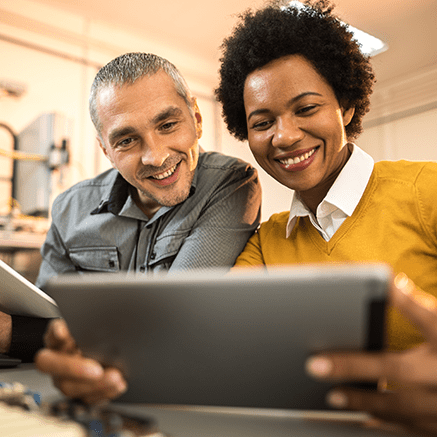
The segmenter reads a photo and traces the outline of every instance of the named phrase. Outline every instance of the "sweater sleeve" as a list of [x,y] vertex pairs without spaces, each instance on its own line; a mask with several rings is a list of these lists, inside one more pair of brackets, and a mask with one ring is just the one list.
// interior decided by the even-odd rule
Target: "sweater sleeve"
[[262,252],[261,248],[259,232],[257,231],[249,240],[246,245],[242,253],[238,257],[235,264],[235,267],[255,267],[264,266],[265,262],[264,261]]

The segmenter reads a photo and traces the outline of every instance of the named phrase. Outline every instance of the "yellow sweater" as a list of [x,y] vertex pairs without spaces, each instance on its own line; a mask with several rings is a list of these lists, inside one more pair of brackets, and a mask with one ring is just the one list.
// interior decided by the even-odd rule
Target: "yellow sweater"
[[[259,229],[248,242],[244,250],[237,260],[236,266],[255,266],[259,265],[274,266],[299,263],[369,261],[384,262],[390,264],[395,273],[404,272],[422,289],[437,296],[437,163],[427,162],[377,162],[363,196],[351,217],[347,218],[330,240],[326,242],[307,218],[299,218],[289,238],[285,238],[289,211],[273,215],[269,221],[262,223]],[[388,314],[387,344],[390,349],[403,349],[423,341],[419,331],[391,307]]]

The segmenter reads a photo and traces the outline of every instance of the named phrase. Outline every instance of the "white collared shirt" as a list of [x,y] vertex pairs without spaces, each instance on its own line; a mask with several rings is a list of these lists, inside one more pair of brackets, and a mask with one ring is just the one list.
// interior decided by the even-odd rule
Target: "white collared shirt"
[[322,202],[318,205],[315,216],[302,201],[297,193],[293,191],[290,213],[286,231],[286,238],[290,236],[298,217],[302,217],[309,216],[311,222],[327,242],[339,228],[346,218],[352,215],[360,200],[368,183],[373,170],[374,162],[373,158],[354,144],[348,143],[352,150],[350,157]]

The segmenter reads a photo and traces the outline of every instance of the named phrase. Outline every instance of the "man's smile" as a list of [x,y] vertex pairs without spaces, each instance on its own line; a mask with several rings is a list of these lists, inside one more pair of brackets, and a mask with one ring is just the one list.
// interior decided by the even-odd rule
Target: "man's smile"
[[156,173],[151,175],[144,178],[151,182],[155,185],[164,186],[168,186],[174,184],[178,180],[182,161],[179,162],[166,170],[162,172]]
[[177,167],[179,164],[179,163],[162,173],[150,176],[150,178],[158,180],[162,180],[169,177],[175,172]]

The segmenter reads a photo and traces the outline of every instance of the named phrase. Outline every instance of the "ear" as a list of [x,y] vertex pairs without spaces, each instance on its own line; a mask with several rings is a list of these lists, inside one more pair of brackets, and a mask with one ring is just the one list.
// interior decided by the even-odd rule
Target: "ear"
[[193,110],[195,124],[197,137],[199,140],[201,137],[203,132],[202,127],[202,118],[197,102],[196,98],[193,98],[192,110]]
[[354,115],[355,111],[355,107],[351,107],[347,109],[343,109],[342,111],[344,126],[347,126],[351,121]]
[[100,136],[101,135],[97,135],[96,138],[99,144],[99,145],[107,159],[109,160],[113,168],[116,168],[114,163],[107,150],[106,146],[105,146],[103,141]]

